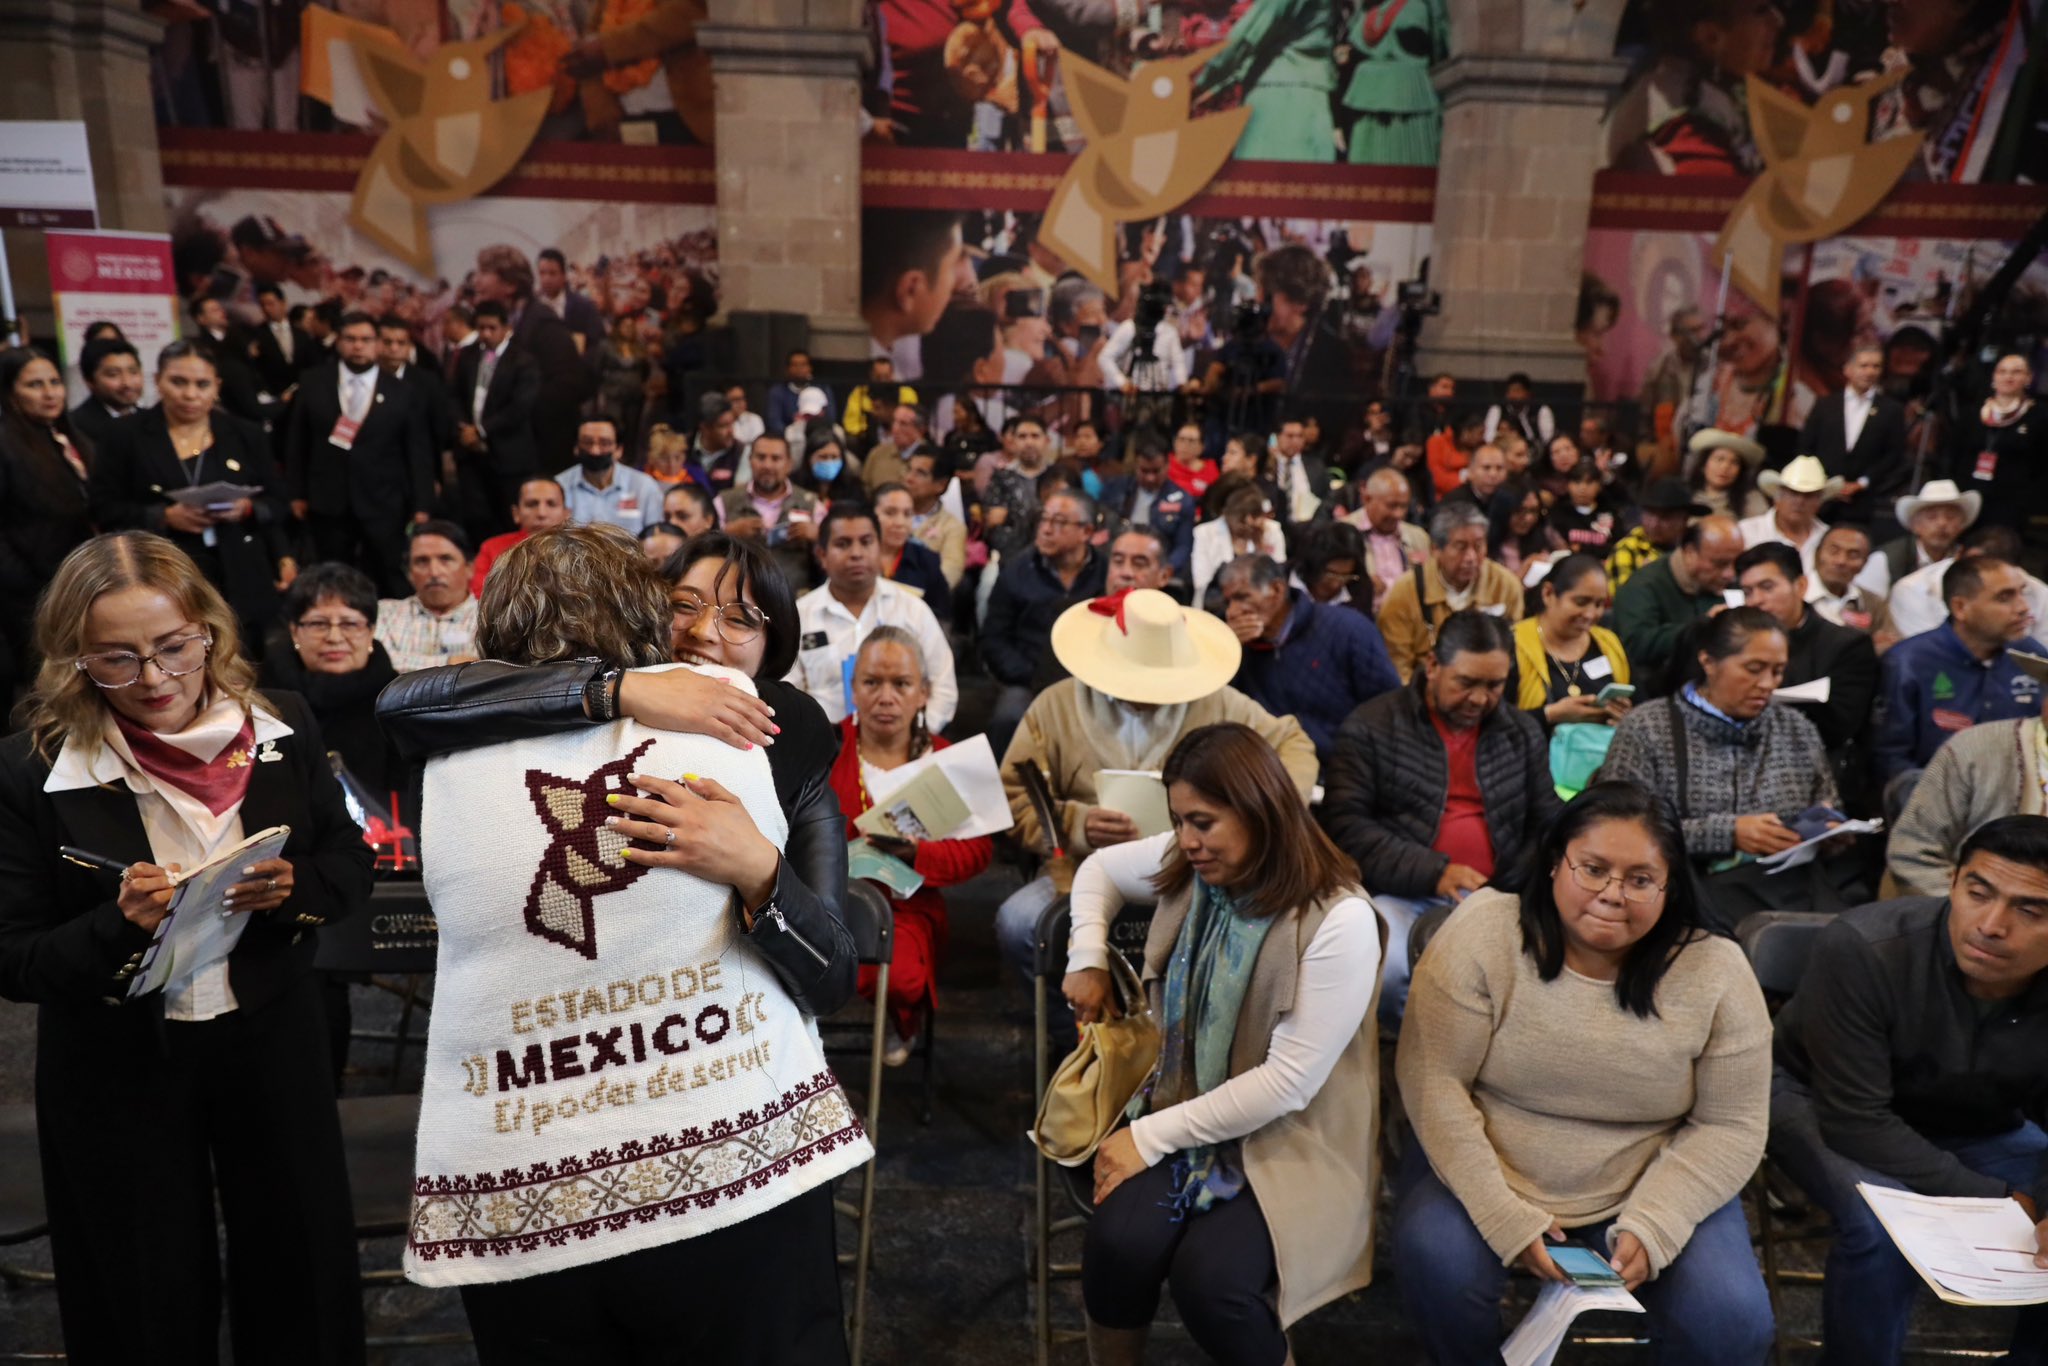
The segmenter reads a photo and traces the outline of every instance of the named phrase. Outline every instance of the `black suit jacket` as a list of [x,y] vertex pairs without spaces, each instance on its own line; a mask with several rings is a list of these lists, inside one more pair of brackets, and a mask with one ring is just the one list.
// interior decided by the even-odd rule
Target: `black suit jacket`
[[454,394],[460,422],[477,425],[486,445],[485,461],[491,471],[503,477],[535,475],[540,471],[534,428],[534,414],[540,391],[540,377],[533,358],[515,341],[508,345],[494,369],[479,423],[476,416],[475,394],[483,350],[480,344],[465,347],[460,352]]
[[523,308],[514,331],[514,344],[531,357],[538,371],[538,388],[531,422],[537,468],[558,469],[572,461],[581,405],[595,393],[595,371],[582,360],[569,325],[545,305],[530,300]]
[[1887,506],[1892,500],[1910,491],[1911,463],[1908,457],[1904,411],[1898,401],[1879,391],[1853,449],[1846,444],[1845,392],[1821,397],[1811,409],[1802,432],[1801,452],[1819,457],[1829,474],[1867,482],[1868,489],[1850,506],[1866,511]]
[[447,381],[438,369],[416,363],[406,366],[402,379],[411,391],[424,426],[430,454],[438,466],[439,454],[456,445],[456,429],[458,418]]
[[250,359],[264,391],[280,398],[297,382],[301,373],[326,358],[326,353],[308,334],[296,327],[291,328],[292,356],[287,360],[268,322],[251,329]]
[[371,527],[396,527],[432,504],[432,459],[425,427],[410,386],[373,366],[375,390],[362,424],[348,450],[334,445],[328,440],[342,412],[339,385],[340,364],[337,359],[305,373],[290,414],[286,443],[287,480],[291,498],[305,500],[315,515],[351,516]]
[[96,398],[90,397],[68,413],[73,433],[84,438],[95,452],[104,446],[111,433],[123,419],[115,415]]
[[1782,685],[1793,686],[1824,677],[1831,679],[1828,703],[1790,703],[1816,727],[1829,753],[1830,763],[1844,802],[1856,806],[1868,791],[1870,758],[1868,735],[1879,682],[1879,663],[1871,637],[1865,632],[1829,622],[1809,608],[1801,625],[1788,634],[1788,660]]
[[220,405],[232,414],[249,421],[261,423],[266,416],[258,395],[262,387],[256,370],[249,360],[251,342],[237,327],[230,326],[224,338],[217,340],[207,333],[199,333],[197,339],[212,351],[220,384]]
[[[215,584],[244,621],[259,622],[273,616],[278,596],[274,587],[278,560],[291,553],[285,528],[289,515],[283,479],[271,454],[268,437],[254,425],[221,411],[212,414],[213,445],[201,454],[196,471],[187,468],[176,454],[161,408],[151,408],[117,424],[93,462],[89,487],[92,519],[102,531],[144,529],[168,537],[217,579]],[[165,517],[176,489],[217,481],[259,487],[253,518],[215,526],[215,545],[208,549],[200,535],[168,528]]]
[[[44,1004],[43,1031],[69,1017],[86,1025],[110,1012],[162,1012],[161,993],[128,1000],[126,969],[152,937],[125,919],[117,906],[118,874],[72,865],[56,852],[66,843],[129,862],[150,860],[151,852],[136,800],[122,785],[44,793],[51,765],[35,755],[26,731],[0,740],[0,997]],[[256,914],[228,960],[231,987],[241,1010],[255,1010],[275,998],[313,963],[313,928],[359,910],[371,891],[373,855],[347,810],[309,707],[295,693],[262,694],[294,733],[273,743],[279,760],[252,763],[242,822],[249,834],[280,823],[292,829],[282,855],[294,865],[293,894],[277,911]]]

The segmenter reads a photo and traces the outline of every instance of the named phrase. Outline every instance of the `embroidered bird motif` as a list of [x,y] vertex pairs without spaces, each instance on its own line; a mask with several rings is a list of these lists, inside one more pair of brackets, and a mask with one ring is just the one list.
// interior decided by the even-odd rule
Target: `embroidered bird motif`
[[1115,227],[1160,215],[1183,204],[1205,186],[1230,156],[1251,113],[1248,107],[1199,118],[1191,117],[1190,95],[1193,76],[1221,47],[1217,45],[1173,59],[1145,63],[1127,81],[1068,52],[1060,59],[1073,112],[1086,135],[1086,145],[1055,189],[1038,240],[1088,279],[1112,292],[1118,289]]
[[503,178],[525,152],[547,111],[551,91],[545,88],[494,101],[488,56],[524,28],[520,24],[471,42],[444,45],[423,60],[404,51],[360,40],[352,45],[364,86],[388,127],[360,172],[351,206],[351,220],[391,252],[429,276],[435,269],[426,216],[426,206],[467,200]]
[[1839,234],[1867,215],[1890,191],[1920,151],[1924,132],[1869,142],[1871,105],[1903,79],[1904,69],[1883,77],[1832,91],[1809,107],[1753,78],[1747,84],[1749,122],[1766,165],[1732,211],[1716,241],[1716,260],[1732,259],[1733,282],[1769,315],[1778,314],[1784,248],[1789,244],[1813,242]]
[[654,743],[650,738],[625,756],[602,766],[582,781],[530,769],[524,775],[528,793],[550,838],[525,900],[524,920],[529,932],[596,960],[594,897],[624,889],[649,870],[646,865],[632,863],[622,855],[631,840],[604,825],[612,811],[605,800],[608,794],[636,795],[627,780],[640,758]]

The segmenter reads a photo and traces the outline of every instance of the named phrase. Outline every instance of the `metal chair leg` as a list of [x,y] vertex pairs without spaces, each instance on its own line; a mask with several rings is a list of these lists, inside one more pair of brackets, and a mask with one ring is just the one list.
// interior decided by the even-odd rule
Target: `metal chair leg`
[[[1038,1366],[1049,1366],[1051,1335],[1049,1301],[1050,1219],[1047,1160],[1034,1146],[1035,1188],[1033,1242],[1033,1273],[1035,1293],[1035,1359]],[[1048,1083],[1047,1024],[1048,1011],[1046,980],[1040,976],[1034,978],[1034,1107],[1042,1100]]]
[[854,1298],[850,1338],[852,1366],[860,1366],[863,1354],[867,1284],[871,1254],[874,1194],[879,1153],[879,1118],[883,1073],[890,963],[886,958],[877,965],[868,1081],[869,1089],[866,1122],[870,1142],[876,1153],[864,1167],[857,1225]]
[[1771,1214],[1769,1185],[1764,1175],[1764,1164],[1760,1164],[1750,1183],[1756,1200],[1762,1268],[1774,1322],[1772,1350],[1773,1366],[1784,1366],[1784,1352],[1782,1328],[1783,1316],[1777,1260],[1776,1233]]
[[930,1126],[934,1118],[934,1066],[936,1021],[935,994],[928,989],[924,1005],[924,1037],[922,1047],[922,1072],[920,1084],[920,1124]]
[[409,1028],[419,988],[419,976],[409,974],[405,980],[405,987],[401,995],[402,1004],[399,1019],[394,1031],[392,1061],[389,1075],[391,1084],[396,1086],[402,1072],[404,1054],[409,1038]]

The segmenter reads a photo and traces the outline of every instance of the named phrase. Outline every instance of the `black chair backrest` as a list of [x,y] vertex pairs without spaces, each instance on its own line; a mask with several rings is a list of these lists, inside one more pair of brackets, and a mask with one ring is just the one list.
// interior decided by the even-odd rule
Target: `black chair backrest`
[[1819,932],[1836,917],[1829,913],[1764,911],[1747,916],[1737,928],[1737,936],[1766,995],[1784,998],[1795,993],[1809,961]]
[[1038,923],[1035,940],[1033,970],[1035,976],[1060,979],[1065,973],[1070,912],[1069,897],[1060,896],[1047,906]]
[[866,879],[849,879],[844,908],[847,926],[853,938],[858,959],[862,964],[878,964],[891,958],[893,937],[893,909],[886,895],[879,886]]
[[1434,908],[1421,915],[1411,926],[1408,946],[1410,971],[1418,964],[1429,942],[1442,927],[1456,907],[1444,906]]
[[325,971],[398,975],[428,974],[435,971],[439,929],[422,884],[417,881],[385,881],[377,883],[369,903],[352,915],[318,928],[315,966]]

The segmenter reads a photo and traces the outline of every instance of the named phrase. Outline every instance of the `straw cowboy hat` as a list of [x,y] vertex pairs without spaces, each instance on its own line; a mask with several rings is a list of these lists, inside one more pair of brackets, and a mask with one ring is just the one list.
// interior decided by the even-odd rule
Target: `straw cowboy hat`
[[1918,494],[1899,498],[1895,504],[1895,514],[1899,525],[1910,528],[1914,516],[1923,508],[1942,505],[1954,505],[1960,508],[1964,517],[1963,525],[1966,529],[1975,523],[1981,513],[1982,495],[1976,491],[1961,492],[1953,479],[1933,480],[1923,486]]
[[1162,591],[1139,589],[1080,603],[1066,610],[1054,623],[1050,641],[1058,661],[1083,685],[1129,703],[1170,705],[1186,703],[1211,695],[1233,679],[1241,662],[1242,646],[1229,626],[1211,614],[1183,607]]
[[1790,462],[1782,471],[1764,470],[1757,475],[1757,487],[1768,497],[1775,497],[1781,490],[1803,494],[1820,494],[1824,500],[1836,498],[1846,481],[1842,476],[1829,476],[1820,460],[1812,455],[1802,455]]
[[1752,469],[1761,464],[1766,455],[1765,447],[1751,438],[1718,428],[1706,428],[1694,434],[1687,444],[1688,453],[1701,456],[1714,449],[1728,449],[1736,452]]

